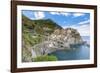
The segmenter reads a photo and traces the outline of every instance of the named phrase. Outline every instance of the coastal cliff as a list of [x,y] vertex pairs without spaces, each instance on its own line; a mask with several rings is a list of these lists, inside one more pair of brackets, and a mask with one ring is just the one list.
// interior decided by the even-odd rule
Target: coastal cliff
[[54,52],[55,51],[65,49],[65,50],[69,50],[73,49],[72,46],[72,45],[76,45],[79,44],[79,45],[83,44],[83,42],[82,37],[81,37],[79,32],[75,29],[71,28],[68,28],[64,29],[58,25],[53,21],[49,19],[33,20],[28,19],[27,17],[23,16],[22,19],[23,29],[23,33],[22,38],[23,36],[22,51],[22,61],[25,62],[30,62],[34,61],[34,58],[36,58],[40,56],[47,55],[50,53]]
[[73,49],[69,46],[73,45],[82,44],[83,42],[83,41],[79,33],[76,29],[70,28],[65,28],[67,29],[63,29],[59,30],[61,29],[56,29],[52,34],[46,37],[46,38],[47,39],[42,42],[30,48],[32,48],[32,57],[35,57],[43,55],[48,54],[57,50],[61,50],[64,49],[68,50]]

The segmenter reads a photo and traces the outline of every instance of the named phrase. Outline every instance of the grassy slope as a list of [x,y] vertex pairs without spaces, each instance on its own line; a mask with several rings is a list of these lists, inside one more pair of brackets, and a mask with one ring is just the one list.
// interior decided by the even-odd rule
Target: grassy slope
[[[43,37],[48,34],[50,34],[56,29],[63,29],[61,27],[51,20],[49,19],[45,19],[35,20],[31,20],[23,15],[22,16],[22,29],[23,35],[22,33],[23,41],[23,45],[22,52],[23,50],[22,57],[22,61],[24,62],[28,61],[32,61],[32,58],[31,51],[30,47],[34,46],[34,45],[39,43],[43,41],[42,40],[46,37]],[[35,38],[31,37],[34,35],[35,35]],[[43,29],[46,28],[50,30]]]

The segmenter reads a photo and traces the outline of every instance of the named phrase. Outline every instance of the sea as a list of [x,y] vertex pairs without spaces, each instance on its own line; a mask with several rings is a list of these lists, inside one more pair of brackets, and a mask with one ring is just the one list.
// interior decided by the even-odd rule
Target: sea
[[[54,52],[51,53],[51,55],[55,55],[58,59],[59,61],[66,60],[86,60],[90,59],[90,46],[85,45],[80,45],[82,46],[77,45],[77,48],[70,50],[58,50]],[[82,36],[83,41],[84,41],[89,45],[90,45],[90,36]]]

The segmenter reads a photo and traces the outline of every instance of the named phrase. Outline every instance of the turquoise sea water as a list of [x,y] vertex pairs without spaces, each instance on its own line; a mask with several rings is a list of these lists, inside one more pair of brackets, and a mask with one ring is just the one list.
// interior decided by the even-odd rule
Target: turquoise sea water
[[[82,46],[77,45],[76,44],[75,49],[69,50],[58,50],[52,53],[51,54],[55,55],[58,59],[59,60],[85,60],[90,58],[90,47],[86,45],[80,45]],[[86,41],[89,45],[90,40],[91,39],[87,36],[84,36],[82,37],[84,41]]]

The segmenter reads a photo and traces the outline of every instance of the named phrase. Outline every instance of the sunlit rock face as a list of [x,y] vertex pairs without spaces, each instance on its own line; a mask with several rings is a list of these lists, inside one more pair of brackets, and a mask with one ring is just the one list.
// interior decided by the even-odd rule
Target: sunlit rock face
[[33,46],[32,49],[32,56],[34,57],[46,54],[53,52],[57,50],[65,49],[70,50],[71,49],[70,46],[73,45],[82,44],[83,42],[81,37],[79,33],[76,29],[71,28],[67,28],[65,29],[57,29],[50,35],[46,37],[47,39],[43,41],[43,42]]
[[64,29],[58,30],[60,29],[58,29],[54,31],[55,32],[51,34],[50,39],[50,40],[61,41],[65,43],[72,44],[79,44],[83,42],[81,37],[79,33],[76,29],[71,28],[68,28]]

